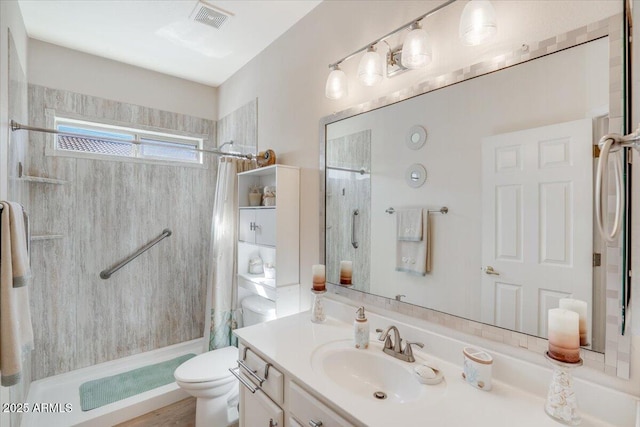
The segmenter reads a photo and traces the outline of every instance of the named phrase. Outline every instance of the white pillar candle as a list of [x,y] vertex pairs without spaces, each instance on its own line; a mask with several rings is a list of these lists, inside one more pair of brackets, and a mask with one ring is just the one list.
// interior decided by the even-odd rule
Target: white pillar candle
[[569,363],[575,363],[580,360],[579,343],[580,345],[579,332],[579,313],[559,308],[549,310],[548,315],[548,328],[549,350],[549,355],[556,360]]
[[312,274],[313,290],[318,291],[323,291],[326,289],[325,284],[326,280],[325,265],[312,265]]
[[351,285],[352,283],[352,261],[341,261],[340,264],[340,284],[345,285]]
[[587,302],[580,300],[568,298],[564,298],[559,300],[559,308],[569,310],[575,312],[579,315],[579,322],[580,344],[582,346],[588,345],[587,328]]

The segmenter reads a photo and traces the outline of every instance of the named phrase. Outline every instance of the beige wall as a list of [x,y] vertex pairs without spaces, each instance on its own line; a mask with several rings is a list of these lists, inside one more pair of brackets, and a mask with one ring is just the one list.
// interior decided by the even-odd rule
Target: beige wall
[[29,60],[28,80],[31,84],[79,93],[116,101],[213,120],[217,118],[217,89],[212,87],[89,54],[33,39],[29,39]]

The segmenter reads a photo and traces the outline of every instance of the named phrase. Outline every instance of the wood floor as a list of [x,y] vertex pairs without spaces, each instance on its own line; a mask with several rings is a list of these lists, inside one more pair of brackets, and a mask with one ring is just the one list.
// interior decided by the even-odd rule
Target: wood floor
[[118,425],[114,427],[166,427],[170,426],[179,427],[195,427],[195,421],[196,399],[191,397],[162,408],[153,411]]

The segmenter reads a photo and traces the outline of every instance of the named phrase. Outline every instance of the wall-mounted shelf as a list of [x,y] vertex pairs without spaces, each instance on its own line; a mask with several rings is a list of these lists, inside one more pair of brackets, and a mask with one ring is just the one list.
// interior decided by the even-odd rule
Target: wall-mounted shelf
[[65,236],[64,235],[58,234],[50,234],[46,235],[32,235],[30,240],[33,242],[49,240],[61,239]]
[[42,183],[60,185],[67,184],[69,181],[50,178],[41,177],[37,177],[24,175],[20,177],[17,179],[24,181],[36,183]]
[[36,183],[42,183],[60,185],[66,184],[70,181],[64,180],[45,177],[40,177],[25,175],[23,173],[23,167],[21,161],[18,164],[18,179],[24,181]]

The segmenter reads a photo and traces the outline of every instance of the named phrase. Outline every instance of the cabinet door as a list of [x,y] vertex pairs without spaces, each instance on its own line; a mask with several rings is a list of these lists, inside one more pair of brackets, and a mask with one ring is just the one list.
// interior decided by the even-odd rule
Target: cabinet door
[[252,394],[246,387],[241,386],[240,417],[240,427],[284,427],[284,415],[283,410],[269,399],[263,392],[259,390]]
[[276,244],[276,209],[261,209],[256,211],[255,222],[257,227],[255,233],[255,243],[264,245],[275,246]]
[[289,410],[292,416],[301,424],[305,426],[307,425],[311,426],[315,425],[325,427],[350,427],[353,425],[294,383],[290,381],[290,391]]
[[239,209],[239,222],[238,237],[240,241],[251,243],[255,243],[255,233],[252,229],[252,225],[255,221],[255,211],[251,209]]

